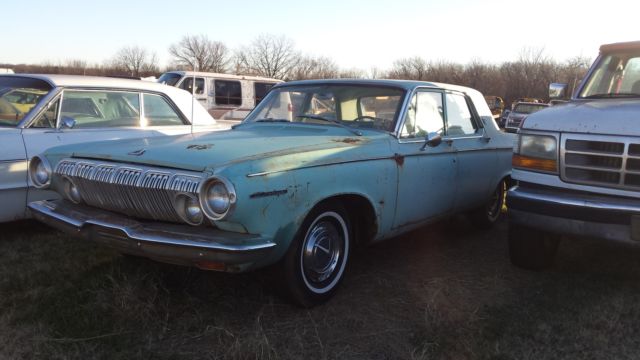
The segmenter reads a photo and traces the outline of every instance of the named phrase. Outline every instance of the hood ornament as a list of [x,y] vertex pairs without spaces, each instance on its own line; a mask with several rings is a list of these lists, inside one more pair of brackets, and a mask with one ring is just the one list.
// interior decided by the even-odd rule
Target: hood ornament
[[146,149],[142,148],[144,149],[139,149],[128,153],[128,155],[136,156],[140,156],[144,154],[146,151]]

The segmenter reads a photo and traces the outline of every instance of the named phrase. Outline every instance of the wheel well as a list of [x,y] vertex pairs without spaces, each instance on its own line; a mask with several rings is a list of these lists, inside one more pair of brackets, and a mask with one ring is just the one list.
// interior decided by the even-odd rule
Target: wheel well
[[344,194],[325,199],[316,205],[328,202],[339,202],[346,210],[349,222],[352,227],[354,242],[357,245],[364,245],[370,242],[375,236],[378,230],[377,217],[374,209],[370,201],[363,196],[352,194]]

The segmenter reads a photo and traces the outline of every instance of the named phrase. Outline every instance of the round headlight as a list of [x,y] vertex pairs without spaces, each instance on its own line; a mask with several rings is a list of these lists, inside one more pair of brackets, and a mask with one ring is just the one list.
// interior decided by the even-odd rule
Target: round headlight
[[176,211],[183,221],[191,225],[196,226],[202,224],[204,218],[203,213],[198,200],[196,197],[190,194],[181,193],[177,195],[175,199],[174,204]]
[[235,191],[231,183],[225,179],[221,178],[209,178],[202,188],[200,194],[200,201],[203,209],[208,217],[213,220],[220,220],[226,216],[230,211],[235,203],[236,199]]
[[70,179],[66,177],[64,179],[64,192],[67,198],[68,199],[73,202],[77,204],[80,204],[83,200],[81,195],[80,190],[71,179]]
[[51,177],[52,172],[51,167],[48,162],[44,157],[36,156],[31,159],[29,166],[29,175],[33,184],[37,188],[45,188],[50,185]]

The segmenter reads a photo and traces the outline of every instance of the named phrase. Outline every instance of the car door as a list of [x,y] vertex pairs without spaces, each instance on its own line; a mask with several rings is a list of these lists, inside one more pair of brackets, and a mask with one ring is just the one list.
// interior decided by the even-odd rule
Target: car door
[[446,142],[452,150],[456,152],[457,158],[457,169],[456,186],[457,190],[454,208],[456,212],[479,206],[487,200],[491,190],[491,182],[497,169],[497,156],[494,145],[489,137],[485,136],[485,130],[470,98],[461,92],[448,91],[445,95]]
[[24,217],[25,211],[27,188],[27,160],[24,146],[20,132],[20,129],[12,127],[0,127],[0,143],[2,147],[0,154],[0,222],[10,221]]
[[404,117],[395,151],[398,170],[398,178],[396,212],[394,220],[394,229],[417,225],[425,221],[448,213],[452,210],[455,196],[456,168],[456,157],[452,147],[444,143],[431,147],[425,147],[425,137],[428,133],[435,132],[444,136],[443,98],[445,94],[438,90],[419,90],[413,94]]

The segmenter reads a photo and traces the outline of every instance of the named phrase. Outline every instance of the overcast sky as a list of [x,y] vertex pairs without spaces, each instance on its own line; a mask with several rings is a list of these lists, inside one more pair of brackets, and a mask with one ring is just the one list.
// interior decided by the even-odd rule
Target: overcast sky
[[37,63],[79,59],[94,63],[102,63],[122,47],[136,45],[155,52],[163,66],[171,59],[166,49],[186,34],[205,34],[211,39],[221,41],[232,49],[247,45],[259,34],[265,33],[289,36],[303,54],[329,56],[341,67],[369,70],[373,67],[387,69],[399,58],[418,56],[431,60],[446,60],[465,63],[473,59],[496,63],[516,59],[523,48],[544,48],[544,53],[560,61],[579,55],[594,58],[601,43],[640,40],[639,12],[640,1],[586,1],[540,0],[536,1],[406,0],[363,1],[337,0],[309,1],[305,0],[261,1],[256,0],[222,1],[109,0],[105,1],[69,0],[65,1],[31,0],[27,3],[17,1],[5,2],[1,5],[3,37],[0,47],[0,63]]

